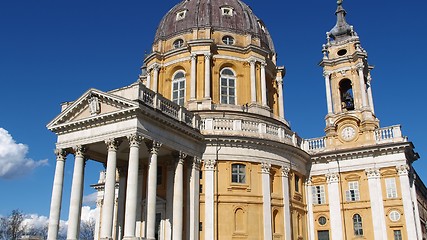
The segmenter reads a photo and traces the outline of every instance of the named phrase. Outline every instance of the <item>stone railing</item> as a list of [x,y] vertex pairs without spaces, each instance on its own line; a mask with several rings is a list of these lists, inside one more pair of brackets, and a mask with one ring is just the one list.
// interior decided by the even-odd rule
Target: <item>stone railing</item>
[[315,152],[320,151],[326,148],[326,144],[325,137],[319,137],[321,138],[306,139],[303,141],[303,145],[302,149],[308,152]]
[[293,132],[287,128],[266,121],[260,120],[252,120],[237,116],[231,116],[227,118],[223,117],[215,118],[203,118],[201,121],[201,130],[203,134],[210,135],[225,135],[258,138],[272,140],[280,142],[299,147],[301,147],[301,139]]
[[[401,126],[399,125],[393,125],[395,126],[386,127],[378,129],[374,131],[375,140],[376,144],[388,143],[399,142],[406,142],[407,138],[403,136],[402,137]],[[308,152],[314,153],[322,151],[328,148],[326,142],[325,137],[319,137],[321,138],[305,139],[303,140],[302,149]]]
[[381,143],[398,142],[407,141],[407,137],[402,136],[401,127],[400,125],[396,125],[392,126],[378,129],[374,132],[375,138],[376,143],[380,144]]
[[143,85],[141,85],[140,90],[139,101],[145,105],[157,110],[166,115],[172,118],[184,123],[189,126],[193,128],[199,129],[200,123],[200,117],[189,111],[185,108],[167,99],[160,94],[154,92]]

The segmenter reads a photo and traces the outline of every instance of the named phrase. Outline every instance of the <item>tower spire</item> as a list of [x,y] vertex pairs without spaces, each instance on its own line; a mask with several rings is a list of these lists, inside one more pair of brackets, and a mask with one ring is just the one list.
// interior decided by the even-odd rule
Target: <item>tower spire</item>
[[336,25],[332,28],[330,32],[330,36],[336,41],[340,41],[352,36],[353,35],[353,31],[352,26],[349,25],[346,21],[345,17],[347,13],[343,7],[342,4],[343,4],[343,0],[338,0],[337,3],[337,9],[335,13],[336,17],[337,15],[337,20]]

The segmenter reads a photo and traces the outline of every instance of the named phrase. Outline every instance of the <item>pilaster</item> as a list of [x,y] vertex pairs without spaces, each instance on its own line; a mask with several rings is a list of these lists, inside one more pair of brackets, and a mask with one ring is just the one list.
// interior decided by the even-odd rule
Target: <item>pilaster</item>
[[331,235],[331,240],[339,240],[343,239],[342,213],[340,203],[339,179],[339,173],[330,173],[326,175],[328,186],[328,191],[329,207],[330,213]]
[[374,216],[373,221],[374,239],[377,240],[387,239],[387,233],[385,216],[383,200],[381,182],[380,177],[381,177],[379,169],[372,168],[370,169],[366,169],[365,171],[368,181],[370,199],[372,216]]
[[272,224],[271,203],[271,196],[270,181],[271,183],[270,176],[271,164],[266,162],[262,162],[261,165],[262,190],[263,194],[263,220],[264,240],[271,240],[272,238]]

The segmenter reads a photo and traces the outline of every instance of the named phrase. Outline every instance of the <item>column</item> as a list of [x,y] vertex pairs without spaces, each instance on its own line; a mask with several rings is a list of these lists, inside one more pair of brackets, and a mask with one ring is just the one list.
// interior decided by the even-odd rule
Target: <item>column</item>
[[289,185],[289,176],[290,168],[287,166],[283,166],[281,170],[282,184],[283,197],[284,209],[284,229],[285,227],[284,235],[284,239],[287,240],[291,240],[292,236],[291,223],[290,200]]
[[410,178],[411,196],[414,203],[415,222],[416,226],[417,236],[418,238],[422,238],[422,228],[420,218],[417,195],[416,191],[416,187],[415,184],[417,176],[415,173],[416,172],[411,171]]
[[372,90],[372,86],[371,84],[372,80],[370,76],[368,76],[367,88],[369,104],[372,112],[373,113],[375,114],[374,104],[373,101]]
[[79,232],[81,216],[81,211],[83,194],[84,172],[85,158],[84,154],[86,150],[84,146],[76,146],[74,149],[75,160],[73,176],[71,193],[69,215],[67,236],[67,240],[75,240],[79,239]]
[[158,89],[159,75],[160,65],[157,64],[153,66],[154,74],[153,79],[154,77],[153,81],[154,81],[152,90],[157,93]]
[[144,173],[144,169],[140,164],[138,171],[138,181],[137,200],[136,220],[136,225],[135,236],[141,238],[146,236],[143,236],[143,227],[142,200],[142,187],[144,182],[143,171]]
[[267,94],[266,81],[266,77],[265,68],[267,64],[265,63],[267,62],[262,62],[261,65],[261,90],[262,102],[262,106],[267,106]]
[[262,190],[263,194],[263,218],[264,238],[262,239],[267,240],[272,239],[272,224],[271,203],[271,195],[270,184],[271,186],[270,174],[271,164],[263,162],[261,165]]
[[139,162],[139,148],[142,141],[143,137],[137,134],[133,134],[127,137],[130,145],[129,160],[128,167],[127,190],[126,192],[125,223],[124,239],[130,239],[128,240],[136,239],[135,232],[136,234],[136,218],[138,198],[138,192]]
[[326,175],[328,186],[328,192],[329,208],[330,214],[331,236],[331,240],[342,240],[343,236],[342,215],[340,203],[339,179],[339,173],[331,173]]
[[407,239],[415,239],[413,240],[419,239],[417,236],[416,230],[416,226],[413,208],[413,204],[414,204],[411,198],[409,175],[408,177],[409,166],[407,165],[401,165],[396,167],[396,168],[398,172],[400,182],[402,194],[402,200],[404,209],[404,213],[406,224],[407,235]]
[[215,239],[214,236],[214,218],[215,220],[214,211],[214,193],[215,181],[214,183],[215,178],[214,177],[216,161],[214,160],[205,160],[204,164],[205,178],[205,211],[204,228],[204,232],[205,234],[204,239]]
[[371,207],[372,216],[376,216],[373,220],[374,240],[387,240],[387,232],[385,216],[382,191],[380,176],[381,177],[379,169],[370,169],[366,169],[365,172],[367,176],[368,182]]
[[191,54],[191,67],[190,84],[190,100],[195,100],[196,98],[196,75],[197,59],[197,55],[195,54]]
[[199,193],[200,187],[199,189],[200,183],[200,164],[201,164],[200,160],[195,157],[194,156],[191,169],[190,188],[190,223],[189,221],[190,227],[190,231],[189,236],[190,236],[189,240],[198,240],[199,238],[199,209],[200,201],[199,203],[200,197],[199,198],[200,191]]
[[174,182],[175,167],[173,161],[169,161],[167,167],[167,180],[166,201],[166,211],[165,232],[165,240],[171,240],[172,238],[172,228],[173,208],[173,202]]
[[311,240],[315,240],[314,220],[313,211],[313,199],[311,185],[311,177],[308,177],[306,180],[305,185],[307,204],[308,225],[308,239]]
[[48,240],[56,240],[58,235],[60,219],[61,206],[62,200],[63,187],[64,175],[65,162],[67,153],[64,149],[56,149],[55,154],[57,158],[55,173],[52,192],[50,211],[49,223],[48,232]]
[[124,232],[124,228],[123,230],[124,225],[125,209],[126,187],[127,187],[126,178],[126,168],[124,167],[119,167],[118,169],[117,167],[119,178],[118,194],[117,203],[117,219],[114,236],[116,236],[116,239],[122,239]]
[[323,73],[325,79],[326,95],[327,102],[327,106],[328,114],[332,114],[333,113],[332,98],[331,94],[330,77],[330,73],[326,72]]
[[256,67],[255,69],[256,60],[252,59],[249,61],[250,65],[250,73],[251,91],[251,102],[254,103],[256,102]]
[[363,69],[364,69],[363,64],[362,65],[358,65],[359,81],[361,94],[362,100],[362,107],[364,108],[368,107],[367,106],[366,87],[364,78],[364,74]]
[[104,203],[102,211],[101,232],[101,239],[112,239],[113,222],[114,214],[115,193],[116,175],[117,153],[118,148],[120,144],[120,141],[116,139],[110,139],[105,141],[108,150],[107,163],[105,184],[104,197]]
[[152,69],[151,68],[147,68],[147,76],[146,87],[149,89],[151,89],[151,73]]
[[147,147],[150,153],[150,160],[148,174],[146,205],[147,205],[146,229],[146,240],[155,240],[155,227],[156,205],[156,201],[157,179],[157,159],[159,150],[162,144],[156,141],[150,142],[152,143],[147,143]]
[[284,107],[283,90],[283,79],[282,77],[278,77],[276,78],[278,94],[279,108],[279,116],[282,118],[284,118]]
[[203,56],[205,56],[205,90],[204,88],[205,96],[204,94],[205,99],[210,99],[211,97],[210,93],[211,89],[211,83],[210,85],[211,79],[211,73],[210,75],[211,67],[211,53],[207,53]]
[[173,201],[173,216],[172,237],[173,240],[181,240],[183,232],[183,170],[184,160],[187,156],[184,152],[179,152],[175,157],[177,161],[176,162],[174,182]]

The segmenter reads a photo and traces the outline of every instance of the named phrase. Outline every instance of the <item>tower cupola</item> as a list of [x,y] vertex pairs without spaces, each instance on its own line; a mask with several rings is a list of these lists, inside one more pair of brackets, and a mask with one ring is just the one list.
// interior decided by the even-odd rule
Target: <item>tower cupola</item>
[[340,41],[345,39],[354,35],[353,29],[351,25],[348,24],[345,17],[347,13],[346,12],[342,5],[342,0],[338,0],[338,5],[335,14],[337,16],[337,20],[336,24],[330,31],[330,37],[331,37],[336,41]]

